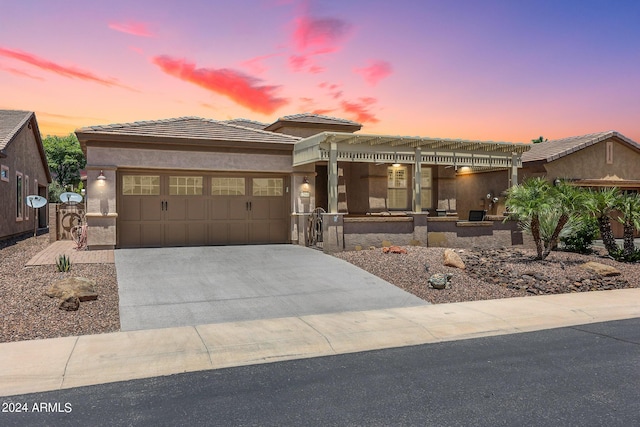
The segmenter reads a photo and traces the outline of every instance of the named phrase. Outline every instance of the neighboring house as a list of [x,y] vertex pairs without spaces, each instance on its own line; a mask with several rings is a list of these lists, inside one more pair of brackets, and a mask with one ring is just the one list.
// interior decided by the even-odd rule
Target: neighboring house
[[[403,234],[396,242],[427,244],[426,231],[427,214],[439,208],[453,212],[456,208],[456,169],[465,167],[498,169],[507,181],[516,181],[521,154],[529,148],[529,144],[519,144],[383,135],[359,134],[362,125],[353,121],[314,114],[298,114],[284,117],[269,125],[243,119],[220,121],[191,117],[78,128],[76,133],[87,158],[87,198],[88,246],[93,248],[280,243],[305,243],[309,213],[316,207],[323,207],[330,221],[324,223],[336,249],[359,243],[361,237],[375,235],[374,244],[380,244],[386,233]],[[403,217],[368,223],[360,217],[386,215],[391,212]],[[349,228],[361,236],[345,242]]]
[[38,217],[38,224],[35,224],[36,216],[34,210],[26,205],[26,196],[31,195],[39,195],[46,198],[48,185],[52,181],[46,158],[35,114],[29,111],[7,110],[0,110],[0,239],[33,231],[36,225],[40,228],[47,227],[47,208],[41,208]]
[[[531,149],[522,155],[523,166],[518,181],[520,182],[531,177],[546,177],[551,183],[557,179],[568,181],[574,185],[591,188],[615,187],[628,191],[640,191],[640,144],[615,131],[607,131],[531,144]],[[499,173],[486,173],[463,176],[459,181],[458,194],[465,194],[472,202],[473,208],[483,205],[493,213],[500,214],[504,211],[504,197],[500,194],[508,188],[508,181]],[[498,195],[500,200],[493,206],[484,195],[490,193]],[[614,231],[617,237],[622,237],[622,227],[613,221]],[[467,204],[463,209],[472,208]]]

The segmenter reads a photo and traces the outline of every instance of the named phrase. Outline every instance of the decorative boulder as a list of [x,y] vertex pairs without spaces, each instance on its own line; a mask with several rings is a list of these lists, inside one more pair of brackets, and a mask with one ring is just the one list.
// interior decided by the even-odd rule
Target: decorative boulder
[[67,294],[62,296],[61,301],[59,307],[61,310],[70,311],[77,311],[79,308],[80,302],[79,298],[73,295]]
[[60,298],[72,296],[77,298],[80,301],[86,301],[95,300],[99,297],[94,288],[95,282],[89,279],[78,277],[70,277],[55,282],[52,284],[45,294],[50,297],[55,298]]
[[604,277],[617,276],[621,274],[619,270],[614,267],[600,263],[590,261],[580,265],[581,268],[586,269]]
[[453,275],[449,273],[437,273],[433,275],[428,279],[429,284],[435,289],[445,289]]
[[443,264],[446,266],[462,269],[465,269],[465,265],[460,256],[456,252],[451,249],[445,249],[444,254],[444,259]]

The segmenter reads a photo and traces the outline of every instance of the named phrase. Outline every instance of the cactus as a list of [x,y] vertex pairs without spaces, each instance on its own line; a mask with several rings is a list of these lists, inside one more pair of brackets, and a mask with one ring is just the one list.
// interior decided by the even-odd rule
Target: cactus
[[68,256],[63,254],[64,255],[59,255],[58,259],[56,262],[57,271],[60,272],[67,272],[71,269],[71,264],[70,260]]

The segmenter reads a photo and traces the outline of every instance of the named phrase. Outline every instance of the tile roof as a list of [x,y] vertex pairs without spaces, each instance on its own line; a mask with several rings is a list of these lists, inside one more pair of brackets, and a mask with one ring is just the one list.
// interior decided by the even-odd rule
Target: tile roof
[[361,124],[350,120],[339,118],[310,113],[303,113],[299,114],[291,115],[280,117],[277,121],[301,122],[306,123],[329,124],[340,125],[363,126]]
[[14,137],[31,118],[35,114],[31,111],[11,110],[0,110],[0,151],[5,149],[8,144]]
[[616,131],[608,131],[604,132],[596,133],[548,141],[540,143],[531,144],[531,150],[522,154],[522,162],[542,161],[551,162],[572,153],[613,137],[615,137],[630,145],[635,148],[640,150],[640,144],[624,136]]
[[188,139],[270,143],[293,144],[301,138],[251,128],[216,120],[197,117],[182,117],[169,119],[145,121],[84,127],[76,130],[76,133],[84,138],[92,134],[145,137]]
[[248,119],[241,118],[232,119],[221,121],[223,123],[231,124],[235,125],[240,126],[263,130],[268,126],[268,124]]

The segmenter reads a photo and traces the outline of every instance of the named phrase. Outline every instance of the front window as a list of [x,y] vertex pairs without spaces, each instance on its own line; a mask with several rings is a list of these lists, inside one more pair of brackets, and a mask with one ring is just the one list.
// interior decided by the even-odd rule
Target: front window
[[388,167],[387,204],[387,209],[408,209],[408,204],[407,177],[408,173],[406,166],[393,166]]

